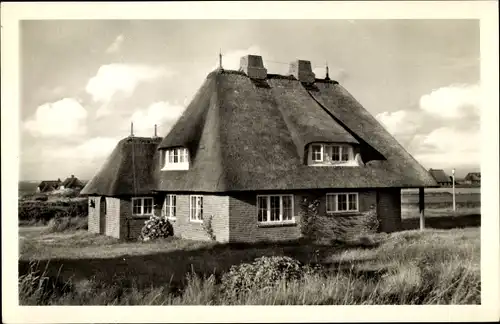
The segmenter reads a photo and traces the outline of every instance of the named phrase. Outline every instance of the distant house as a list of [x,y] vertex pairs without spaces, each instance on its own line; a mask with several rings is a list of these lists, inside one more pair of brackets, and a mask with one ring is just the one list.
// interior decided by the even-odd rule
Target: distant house
[[41,182],[38,186],[36,190],[39,193],[45,193],[54,191],[59,189],[61,184],[61,183],[60,179],[56,180],[46,180]]
[[464,179],[464,182],[468,184],[480,185],[481,183],[481,173],[479,172],[471,172],[466,175]]
[[210,240],[202,225],[209,219],[217,240],[227,242],[244,242],[289,240],[301,237],[301,205],[316,206],[320,214],[331,221],[361,219],[375,209],[380,225],[378,231],[389,232],[401,230],[401,188],[438,187],[437,182],[357,100],[336,81],[326,78],[316,78],[309,61],[300,60],[290,63],[290,72],[286,75],[268,74],[260,56],[249,55],[242,57],[239,71],[218,69],[210,73],[180,118],[164,138],[131,136],[121,139],[102,167],[80,192],[89,198],[88,231],[121,238],[137,238],[145,220],[154,215],[165,217],[173,224],[174,235],[189,239]]
[[452,186],[452,177],[451,177],[444,172],[444,170],[440,169],[431,169],[433,168],[429,169],[429,173],[433,176],[436,181],[440,186],[445,187]]
[[73,175],[71,175],[71,177],[66,178],[64,182],[61,184],[60,189],[68,189],[81,190],[84,186],[83,182],[81,181]]

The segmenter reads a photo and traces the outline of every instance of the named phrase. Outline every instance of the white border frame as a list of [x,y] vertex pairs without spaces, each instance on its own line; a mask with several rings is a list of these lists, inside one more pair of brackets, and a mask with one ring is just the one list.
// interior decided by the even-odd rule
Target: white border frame
[[18,241],[17,220],[13,217],[2,217],[2,318],[5,323],[67,323],[69,317],[76,323],[117,323],[121,322],[152,323],[199,323],[201,317],[207,322],[234,323],[243,319],[248,322],[357,322],[362,321],[385,322],[419,321],[424,322],[456,322],[497,321],[500,315],[499,272],[499,183],[498,155],[499,133],[499,84],[498,79],[499,61],[498,1],[431,1],[303,2],[270,2],[223,2],[87,3],[83,2],[37,3],[2,3],[1,17],[2,107],[13,107],[1,111],[2,153],[2,188],[12,188],[2,191],[2,215],[13,215],[17,214],[17,191],[12,189],[18,185],[19,165],[19,45],[19,20],[28,19],[257,19],[370,19],[480,19],[481,95],[483,102],[481,124],[481,171],[484,176],[481,185],[481,210],[483,215],[481,223],[481,305],[422,305],[320,306],[216,306],[170,306],[168,314],[158,313],[162,308],[150,306],[121,307],[111,306],[18,306],[18,244],[11,244]]

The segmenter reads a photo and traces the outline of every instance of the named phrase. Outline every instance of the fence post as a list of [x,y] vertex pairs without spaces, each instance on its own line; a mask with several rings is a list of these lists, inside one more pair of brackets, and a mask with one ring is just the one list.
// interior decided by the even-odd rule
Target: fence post
[[424,189],[425,188],[421,187],[419,189],[419,205],[420,223],[420,230],[424,230],[425,228],[425,215],[424,211],[425,207],[424,194]]

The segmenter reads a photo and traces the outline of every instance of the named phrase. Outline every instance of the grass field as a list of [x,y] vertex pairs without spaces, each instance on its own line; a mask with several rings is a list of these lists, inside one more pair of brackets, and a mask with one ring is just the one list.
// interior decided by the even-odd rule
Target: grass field
[[[59,233],[45,233],[41,227],[26,227],[20,229],[20,275],[32,273],[20,281],[20,304],[83,304],[90,305],[115,304],[333,304],[480,304],[480,245],[479,228],[444,230],[408,231],[386,235],[376,235],[359,245],[335,246],[318,245],[295,242],[245,245],[221,244],[175,239],[167,239],[148,243],[124,242],[82,231]],[[321,275],[308,275],[300,280],[281,282],[272,290],[262,291],[255,289],[230,299],[221,290],[221,275],[229,270],[231,266],[249,262],[260,256],[288,256],[308,264],[320,264],[325,268]],[[37,266],[53,287],[48,296],[41,297],[28,289],[29,282],[38,280],[30,270],[30,261],[38,261]]]

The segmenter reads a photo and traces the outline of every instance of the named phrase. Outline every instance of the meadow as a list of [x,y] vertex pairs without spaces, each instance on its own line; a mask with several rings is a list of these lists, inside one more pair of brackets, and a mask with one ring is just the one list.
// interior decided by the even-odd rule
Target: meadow
[[[418,209],[414,201],[419,192],[402,192],[402,224],[404,231],[390,234],[374,234],[340,245],[324,245],[301,240],[281,243],[265,242],[257,244],[227,244],[170,238],[147,242],[123,241],[86,232],[85,199],[74,199],[64,202],[23,202],[24,221],[20,221],[19,234],[19,300],[21,305],[262,305],[303,304],[307,305],[400,304],[480,304],[480,199],[476,190],[462,191],[457,197],[462,203],[455,212],[451,208],[451,200],[445,189],[432,192],[426,192],[426,230],[419,231]],[[44,217],[29,217],[30,212],[55,208],[59,212],[41,214],[55,216],[45,221],[25,221]],[[296,269],[292,276],[283,275],[291,269]],[[302,270],[311,267],[316,271]]]
[[[259,244],[225,244],[184,240],[173,238],[144,243],[124,242],[82,231],[59,233],[42,233],[40,227],[20,229],[20,305],[159,305],[173,304],[218,305],[248,304],[263,305],[302,304],[312,305],[341,304],[480,304],[480,240],[478,228],[443,230],[407,231],[385,235],[374,235],[358,242],[339,246],[319,245],[301,242],[291,242]],[[254,272],[243,272],[243,278],[252,283],[247,290],[224,289],[224,275],[234,266],[249,263],[261,256],[289,257],[304,264],[319,266],[321,271],[306,273],[294,280],[278,279],[263,286],[255,284]],[[282,267],[271,271],[282,271],[287,267]]]

